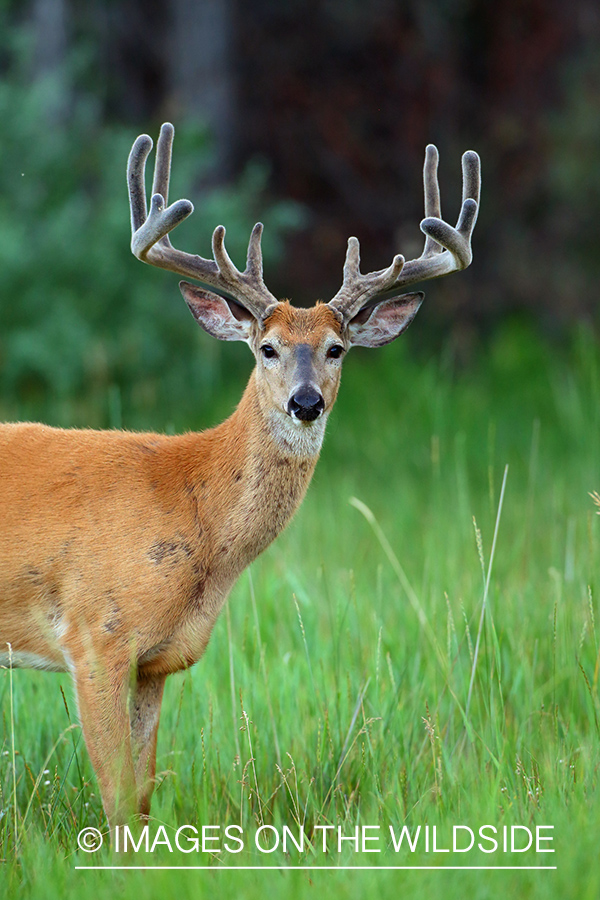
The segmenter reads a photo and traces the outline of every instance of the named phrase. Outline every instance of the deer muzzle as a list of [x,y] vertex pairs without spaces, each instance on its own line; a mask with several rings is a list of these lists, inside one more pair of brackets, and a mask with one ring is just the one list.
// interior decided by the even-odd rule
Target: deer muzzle
[[320,392],[311,385],[301,385],[290,398],[288,402],[287,409],[288,414],[293,418],[306,422],[310,422],[316,420],[323,413],[324,407],[324,399]]

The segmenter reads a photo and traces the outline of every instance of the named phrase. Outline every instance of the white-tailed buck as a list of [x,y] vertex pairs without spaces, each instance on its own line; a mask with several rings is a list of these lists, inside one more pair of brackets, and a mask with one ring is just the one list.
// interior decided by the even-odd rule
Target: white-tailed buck
[[423,256],[407,262],[397,254],[388,269],[361,275],[358,240],[349,238],[342,285],[333,300],[304,310],[274,298],[262,280],[261,223],[252,229],[245,271],[237,270],[224,248],[224,227],[214,229],[212,261],[173,248],[169,232],[194,210],[186,199],[167,206],[173,127],[165,123],[158,142],[151,206],[147,213],[144,179],[145,162],[153,143],[146,134],[136,139],[127,164],[134,254],[142,261],[198,280],[201,287],[182,281],[179,286],[196,321],[217,339],[246,341],[257,361],[237,410],[223,423],[208,431],[177,436],[119,431],[65,430],[30,423],[0,425],[0,663],[72,673],[82,728],[111,827],[135,813],[148,814],[154,782],[157,733],[165,676],[194,664],[202,656],[219,613],[235,580],[288,523],[304,496],[320,452],[326,422],[337,395],[343,357],[353,345],[376,347],[394,340],[412,321],[424,296],[418,292],[399,296],[404,286],[466,268],[471,260],[470,236],[477,217],[480,182],[478,154],[468,152],[463,155],[463,202],[456,229],[441,220],[435,146],[427,146],[424,170],[425,216],[420,226],[426,237]]

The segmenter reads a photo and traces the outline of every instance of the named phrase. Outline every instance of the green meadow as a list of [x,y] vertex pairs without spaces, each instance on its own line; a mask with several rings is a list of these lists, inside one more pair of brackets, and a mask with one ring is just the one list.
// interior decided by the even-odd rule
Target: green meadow
[[[122,854],[78,849],[79,831],[107,827],[80,731],[68,677],[16,670],[0,672],[2,727],[0,735],[0,891],[9,898],[178,896],[261,897],[267,892],[287,897],[415,896],[596,898],[600,894],[598,773],[599,745],[600,611],[596,573],[600,559],[600,524],[591,491],[600,490],[600,351],[592,335],[580,329],[567,344],[553,345],[522,325],[508,325],[460,365],[450,348],[420,353],[418,320],[405,338],[379,351],[352,352],[345,363],[341,389],[309,495],[290,526],[237,582],[201,662],[168,681],[159,733],[158,780],[146,842]],[[166,431],[209,426],[229,413],[241,393],[250,362],[245,348],[220,348],[241,373],[224,381],[196,415],[193,394],[138,410],[114,389],[74,406],[36,396],[29,403],[0,406],[0,418],[38,418],[57,424],[104,424]],[[147,869],[81,869],[90,866],[155,867]]]

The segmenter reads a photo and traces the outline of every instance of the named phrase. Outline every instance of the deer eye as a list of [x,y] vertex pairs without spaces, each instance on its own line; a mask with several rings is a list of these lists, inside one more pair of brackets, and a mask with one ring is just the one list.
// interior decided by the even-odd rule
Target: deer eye
[[337,359],[341,357],[344,351],[344,347],[341,345],[333,345],[328,349],[327,354],[327,358]]
[[264,359],[272,359],[277,358],[278,354],[272,346],[267,344],[261,346],[261,351]]

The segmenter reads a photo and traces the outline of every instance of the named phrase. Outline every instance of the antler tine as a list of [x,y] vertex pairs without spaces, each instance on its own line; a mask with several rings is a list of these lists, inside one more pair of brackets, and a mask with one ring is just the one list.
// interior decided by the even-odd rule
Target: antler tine
[[425,215],[420,227],[426,237],[422,257],[405,262],[398,254],[389,269],[364,275],[359,272],[358,240],[349,238],[343,285],[329,304],[340,313],[346,322],[362,309],[398,295],[409,284],[438,277],[466,268],[472,260],[471,239],[478,213],[480,189],[480,162],[478,154],[469,150],[462,156],[463,189],[462,194],[463,200],[460,215],[454,228],[442,220],[438,177],[437,172],[439,156],[436,146],[427,145],[423,172]]
[[473,199],[479,206],[481,182],[480,161],[478,154],[474,151],[466,151],[462,157],[463,189],[462,201],[469,199]]
[[226,230],[224,226],[220,225],[213,230],[212,243],[213,254],[221,276],[229,281],[233,282],[239,273],[228,254],[225,248],[224,241]]
[[162,126],[158,142],[150,209],[147,213],[144,179],[146,160],[153,146],[151,138],[147,135],[140,135],[134,143],[128,161],[128,177],[132,230],[131,248],[134,255],[140,260],[194,279],[241,304],[256,317],[261,325],[279,301],[268,291],[262,276],[262,255],[260,245],[262,224],[255,225],[249,241],[247,266],[243,273],[236,268],[224,247],[225,228],[218,225],[213,234],[213,261],[172,247],[168,234],[182,221],[193,212],[193,204],[185,198],[167,206],[174,128],[169,122]]
[[[426,148],[425,160],[423,173],[424,193],[424,210],[426,218],[434,217],[441,220],[441,206],[438,175],[439,154],[435,145],[429,144]],[[443,248],[429,235],[427,235],[423,252],[423,257],[428,257],[440,252]]]
[[360,274],[360,246],[357,237],[349,237],[345,263],[343,271],[343,284],[339,291],[329,303],[342,317],[347,322],[364,307],[370,304],[372,298],[389,289],[395,284],[404,264],[404,257],[400,254],[395,256],[390,266],[386,269],[366,274]]
[[168,197],[174,129],[171,123],[164,123],[161,128],[157,145],[155,166],[152,190],[152,195],[159,194],[163,196],[165,207],[168,203]]
[[[428,187],[439,193],[437,171],[433,172],[431,161],[426,158],[424,170],[425,194],[425,217],[419,227],[426,236],[425,247],[421,257],[407,262],[393,290],[388,296],[393,296],[409,284],[438,277],[467,268],[472,259],[471,238],[478,214],[481,178],[480,173],[480,159],[475,151],[466,151],[462,157],[462,168],[463,182],[461,211],[455,228],[442,220],[441,215],[430,214],[428,206]],[[434,150],[437,157],[437,151],[432,145],[428,145]],[[430,182],[434,182],[433,189]]]
[[[152,139],[144,134],[138,137],[134,143],[128,159],[127,175],[130,201],[132,232],[131,248],[134,255],[141,260],[165,268],[169,268],[159,251],[152,254],[155,244],[164,237],[193,211],[193,204],[188,200],[180,200],[165,209],[165,195],[160,191],[153,190],[149,215],[147,211],[144,179],[146,160],[153,147]],[[157,149],[157,164],[155,168],[154,187],[158,186],[167,192],[169,178],[170,150],[173,133],[173,126],[163,127]],[[171,248],[168,240],[164,250]]]
[[143,225],[147,217],[146,195],[144,185],[145,163],[153,145],[152,140],[149,135],[141,134],[135,141],[129,154],[127,170],[127,174],[130,204],[132,235]]
[[255,276],[262,279],[263,267],[261,241],[263,230],[263,224],[259,222],[255,224],[251,234],[248,246],[246,270]]
[[213,253],[223,285],[223,289],[231,293],[235,299],[243,297],[243,305],[252,312],[262,323],[269,316],[278,301],[267,289],[262,278],[262,253],[260,243],[263,227],[262,223],[256,223],[251,233],[248,247],[246,268],[243,273],[239,271],[230,258],[225,247],[224,241],[226,230],[223,226],[217,226],[213,232],[212,243]]

